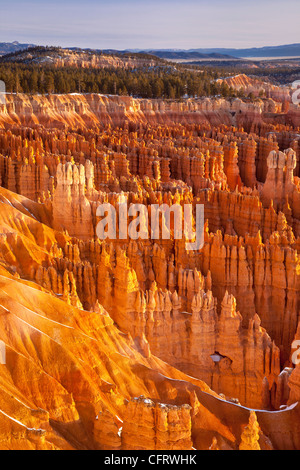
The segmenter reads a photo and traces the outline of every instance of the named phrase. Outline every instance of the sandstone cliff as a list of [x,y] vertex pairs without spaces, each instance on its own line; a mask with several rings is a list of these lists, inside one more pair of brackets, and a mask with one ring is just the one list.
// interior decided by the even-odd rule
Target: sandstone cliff
[[[280,123],[272,115],[282,115],[281,106],[269,99],[250,104],[241,100],[205,99],[168,102],[96,95],[40,96],[10,95],[0,113],[0,345],[5,345],[5,364],[0,364],[0,447],[22,449],[147,449],[299,449],[299,367],[293,363],[292,341],[299,339],[300,266],[299,159],[299,110],[291,108]],[[205,204],[204,248],[187,252],[184,239],[176,239],[172,225],[169,239],[97,239],[97,207],[108,202],[116,209],[116,236],[119,232],[120,200],[146,205],[150,214],[150,204]],[[140,221],[144,231],[151,233],[150,218],[144,214]]]

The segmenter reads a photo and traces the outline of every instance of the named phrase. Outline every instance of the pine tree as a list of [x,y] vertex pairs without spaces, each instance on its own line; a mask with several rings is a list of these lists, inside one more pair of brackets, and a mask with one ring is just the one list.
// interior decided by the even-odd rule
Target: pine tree
[[45,84],[46,92],[50,94],[54,93],[55,89],[54,81],[54,77],[52,72],[50,72],[47,76],[45,80]]

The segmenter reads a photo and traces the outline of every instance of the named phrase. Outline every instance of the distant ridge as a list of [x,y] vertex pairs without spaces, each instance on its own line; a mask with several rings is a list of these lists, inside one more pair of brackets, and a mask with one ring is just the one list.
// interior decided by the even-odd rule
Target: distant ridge
[[[231,48],[199,48],[184,50],[186,49],[128,49],[124,51],[112,49],[108,49],[104,50],[100,48],[87,48],[83,49],[76,47],[67,47],[62,49],[79,50],[102,51],[105,53],[117,53],[122,54],[130,52],[133,53],[143,53],[150,54],[163,59],[184,59],[188,60],[215,59],[254,58],[252,57],[262,58],[267,57],[277,59],[275,58],[292,57],[300,57],[300,43],[295,43],[295,44],[272,46],[268,46],[256,48],[237,49]],[[5,42],[0,43],[0,56],[27,49],[29,47],[34,47],[34,44],[23,44],[15,41],[11,43]]]
[[[156,50],[151,50],[151,54],[159,55],[159,57],[167,58],[167,54],[180,54],[182,58],[189,59],[191,53],[206,54],[217,54],[239,58],[268,57],[272,58],[293,57],[300,57],[300,42],[295,44],[275,46],[269,46],[257,48],[240,49],[222,48],[201,48],[185,50],[172,49]],[[148,52],[148,50],[143,50],[143,52]]]
[[205,53],[197,51],[162,51],[149,50],[145,51],[139,51],[141,52],[151,54],[163,59],[179,59],[177,60],[183,59],[187,60],[208,59],[233,59],[237,58],[227,54],[223,54],[216,52]]
[[22,44],[17,41],[15,41],[11,43],[5,43],[7,42],[0,43],[0,56],[18,51],[27,49],[28,47],[32,47],[35,45],[33,44]]

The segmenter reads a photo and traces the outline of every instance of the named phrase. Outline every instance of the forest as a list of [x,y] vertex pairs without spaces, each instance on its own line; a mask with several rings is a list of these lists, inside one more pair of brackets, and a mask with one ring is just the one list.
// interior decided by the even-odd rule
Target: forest
[[101,69],[97,68],[59,67],[47,64],[28,64],[12,62],[0,63],[0,80],[5,82],[7,92],[24,93],[54,94],[75,93],[95,93],[131,96],[137,98],[151,98],[180,99],[186,97],[218,96],[229,97],[240,96],[244,93],[237,92],[224,83],[220,84],[216,83],[221,74],[216,69],[189,69],[184,67],[159,65],[152,67],[146,67],[134,69],[108,68]]

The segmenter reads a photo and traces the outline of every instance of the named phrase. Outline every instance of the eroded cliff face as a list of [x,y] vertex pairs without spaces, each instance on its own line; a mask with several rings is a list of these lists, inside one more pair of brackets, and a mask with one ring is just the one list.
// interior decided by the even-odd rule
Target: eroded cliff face
[[[70,67],[83,69],[87,68],[100,69],[104,68],[123,69],[131,69],[147,67],[154,67],[157,63],[157,59],[149,57],[139,57],[135,55],[131,56],[123,56],[111,54],[95,54],[90,51],[75,51],[71,49],[63,48],[56,48],[56,50],[50,47],[50,50],[44,49],[19,51],[17,62],[29,64],[38,64],[43,66],[51,64],[52,66],[59,67]],[[7,57],[5,60],[7,63],[12,62],[17,58]]]
[[[293,364],[294,340],[299,340],[300,244],[299,129],[292,124],[298,120],[299,108],[293,111],[293,118],[285,124],[270,121],[271,99],[252,104],[236,100],[188,100],[182,103],[144,100],[96,95],[40,96],[7,96],[7,106],[0,109],[0,337],[7,357],[0,366],[0,448],[52,449],[57,448],[126,449],[143,449],[300,449],[298,400],[300,396],[299,366]],[[119,239],[120,200],[133,204],[168,204],[204,204],[205,221],[203,249],[186,252],[185,240],[174,239],[173,228],[169,239]],[[116,238],[101,240],[97,237],[97,207],[105,202],[116,209]],[[150,218],[143,215],[139,221],[142,229],[151,233]]]
[[[143,99],[135,99],[131,97],[93,94],[42,95],[6,94],[6,105],[1,105],[0,112],[0,126],[7,127],[21,124],[32,128],[41,125],[47,128],[63,129],[68,128],[82,128],[87,129],[110,124],[114,126],[122,126],[126,123],[165,125],[180,123],[185,124],[209,124],[213,126],[224,125],[235,125],[260,126],[264,123],[263,114],[267,120],[270,113],[282,113],[281,103],[275,103],[272,99],[260,100],[253,102],[244,102],[238,98],[228,101],[222,98],[211,99],[207,98],[201,99],[189,99],[182,101],[170,101]],[[291,104],[286,123],[299,119],[296,106]]]
[[287,87],[280,87],[256,78],[248,76],[244,74],[240,74],[235,76],[223,79],[219,79],[218,82],[224,82],[230,87],[237,90],[243,90],[247,97],[251,92],[256,97],[263,95],[274,100],[275,101],[280,103],[285,102],[292,102],[292,91]]

